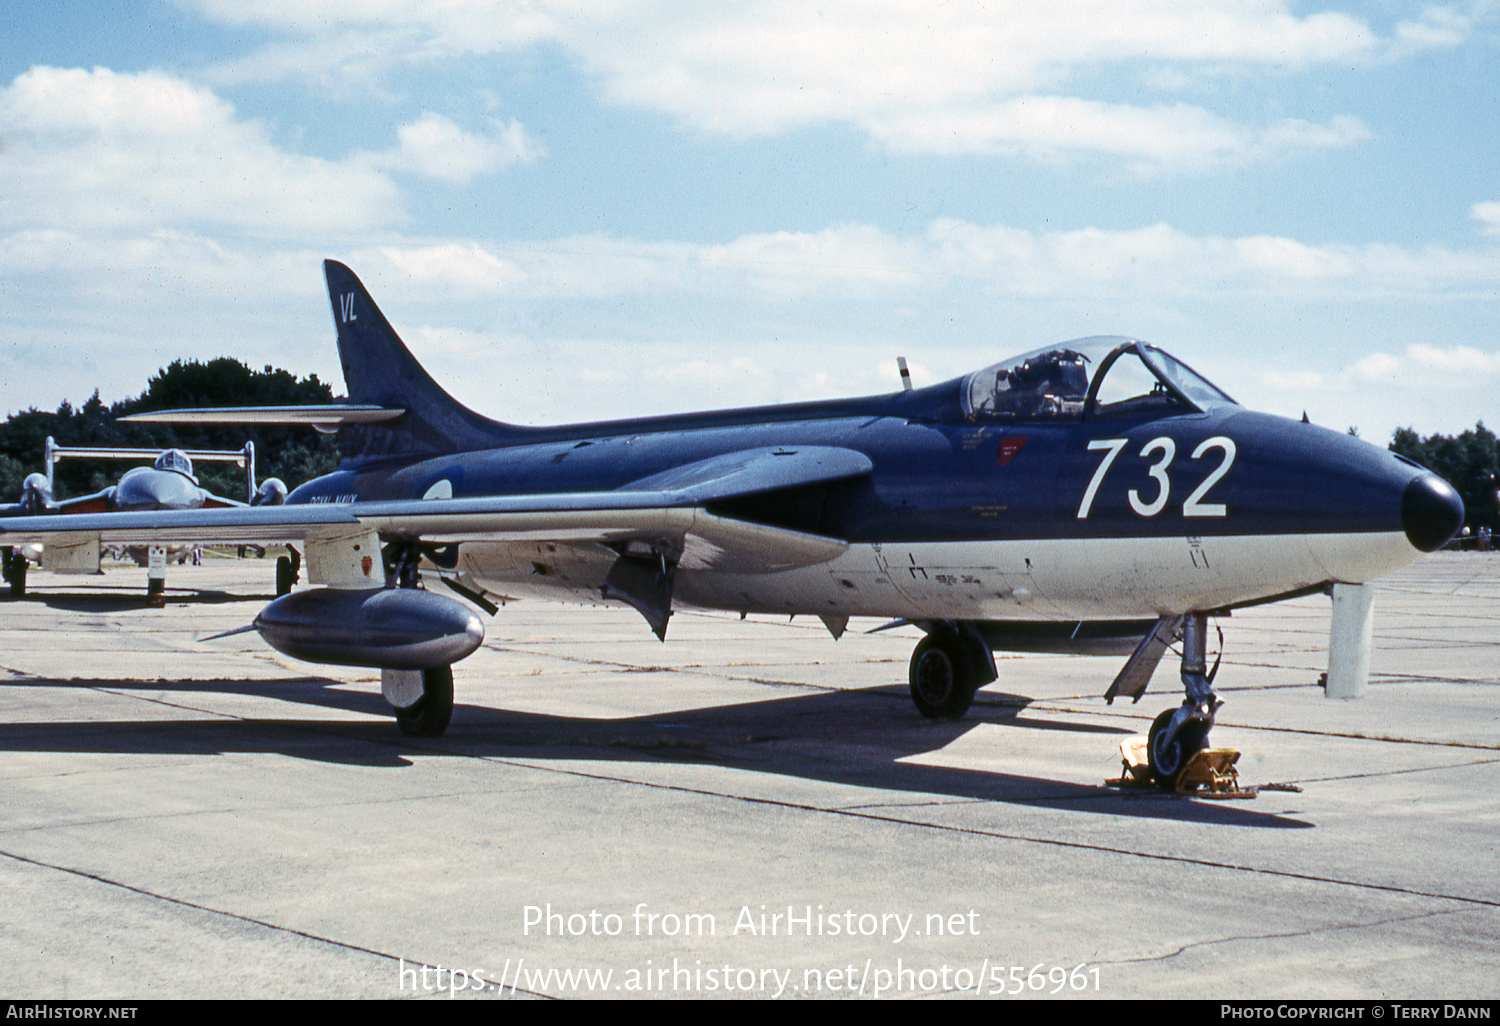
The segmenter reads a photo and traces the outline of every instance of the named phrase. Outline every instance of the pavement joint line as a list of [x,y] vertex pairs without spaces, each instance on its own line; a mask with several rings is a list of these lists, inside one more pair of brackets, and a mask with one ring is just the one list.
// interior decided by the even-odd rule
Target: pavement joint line
[[328,937],[160,893],[97,874],[24,856],[14,852],[0,850],[0,856],[28,865],[74,876],[156,900],[321,943],[399,963],[403,957]]
[[[280,805],[262,805],[249,807],[231,807],[207,808],[174,812],[152,813],[41,823],[30,826],[14,826],[0,828],[0,837],[42,831],[63,830],[109,824],[178,819],[205,816],[239,815],[272,812],[285,807]],[[348,801],[315,803],[295,806],[302,811],[311,810],[389,805],[434,799],[465,799],[481,796],[500,798],[515,794],[558,789],[555,785],[547,786],[536,785],[501,789],[483,788],[473,790],[386,797],[371,797]],[[588,785],[584,782],[577,782],[570,786],[581,788]]]
[[[95,684],[86,686],[90,690],[117,697],[200,714],[213,720],[244,723],[250,725],[264,724],[271,722],[259,717],[248,717],[212,709],[206,709],[180,702],[173,702],[143,694],[139,690],[127,688],[116,688],[106,685]],[[386,718],[350,710],[353,714],[367,717],[371,720],[382,720]],[[147,681],[131,683],[153,683]],[[313,729],[312,733],[322,733]],[[163,721],[169,723],[181,721]]]
[[1438,766],[1415,767],[1378,772],[1340,775],[1316,778],[1298,778],[1298,783],[1314,783],[1373,778],[1380,778],[1419,773],[1450,771],[1500,763],[1500,758],[1494,759],[1483,759]]
[[[1400,737],[1376,736],[1353,732],[1315,730],[1311,728],[1244,724],[1220,718],[1215,720],[1214,729],[1220,728],[1265,733],[1279,733],[1393,744],[1406,744],[1432,747],[1470,749],[1481,751],[1500,751],[1500,742],[1489,744],[1475,742],[1439,741]],[[1049,699],[1030,703],[1026,708],[1030,710],[1092,716],[1098,718],[1148,720],[1148,716],[1068,706],[1055,707],[1052,703],[1070,699]]]
[[923,801],[917,800],[906,802],[897,801],[862,803],[856,803],[842,806],[838,808],[850,810],[915,808],[942,807],[986,804],[985,800],[977,798],[954,798],[941,800]]
[[[882,815],[856,808],[837,808],[776,799],[734,794],[673,784],[641,780],[575,769],[481,755],[467,755],[479,760],[590,779],[731,801],[853,818],[934,831],[1106,854],[1295,880],[1488,907],[1500,908],[1500,900],[1449,894],[1374,882],[1353,880],[1183,856],[1132,850],[1118,847],[927,822],[890,815]],[[1097,797],[1115,800],[1127,798],[1100,787]],[[1079,800],[1088,800],[1096,796],[1082,795]],[[1174,796],[1162,795],[1163,800],[1174,800]],[[1029,799],[1028,803],[1048,799]]]
[[1246,942],[1287,939],[1378,928],[1395,924],[1458,914],[1459,910],[1431,910],[1403,916],[1393,916],[1368,922],[1325,926],[1304,930],[1262,934],[1228,935],[1223,937],[1187,943],[1175,950],[1157,955],[1113,960],[1101,959],[1089,963],[1103,965],[1124,965],[1167,962],[1177,958],[1194,949],[1215,947]]

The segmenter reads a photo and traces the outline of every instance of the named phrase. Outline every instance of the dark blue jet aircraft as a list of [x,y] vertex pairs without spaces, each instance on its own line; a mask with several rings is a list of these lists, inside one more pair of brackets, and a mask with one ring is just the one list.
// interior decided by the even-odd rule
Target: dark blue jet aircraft
[[1445,544],[1463,522],[1462,501],[1446,482],[1408,461],[1341,433],[1248,410],[1166,351],[1131,339],[1089,339],[1033,351],[939,385],[881,396],[545,428],[490,421],[455,402],[421,369],[350,269],[330,260],[325,268],[350,404],[319,408],[160,412],[152,420],[295,420],[338,432],[345,463],[269,508],[22,518],[0,522],[0,544],[95,536],[108,543],[138,543],[167,535],[178,541],[303,544],[311,588],[277,598],[256,618],[255,627],[275,649],[308,661],[377,667],[402,730],[432,736],[447,729],[453,702],[451,664],[479,646],[483,628],[468,604],[421,588],[422,572],[493,613],[492,597],[533,597],[630,604],[663,639],[674,606],[819,616],[837,638],[851,615],[899,618],[926,631],[911,660],[910,692],[928,717],[961,717],[978,687],[997,678],[992,652],[1001,648],[1085,649],[1125,637],[1135,652],[1108,694],[1139,697],[1164,649],[1181,636],[1184,702],[1156,719],[1148,750],[1158,782],[1168,788],[1208,735],[1218,704],[1206,662],[1206,617],[1241,607],[1378,578]]

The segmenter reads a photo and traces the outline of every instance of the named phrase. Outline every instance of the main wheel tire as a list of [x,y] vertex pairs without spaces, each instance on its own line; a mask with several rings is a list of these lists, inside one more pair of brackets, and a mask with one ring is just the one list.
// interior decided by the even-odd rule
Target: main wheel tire
[[12,598],[20,598],[25,596],[26,580],[28,564],[26,558],[19,553],[15,553],[6,560],[5,579],[9,584],[9,593]]
[[292,560],[288,555],[277,558],[276,569],[277,593],[278,597],[289,594],[296,582],[297,574],[292,565]]
[[411,706],[394,710],[401,733],[412,736],[437,737],[442,735],[450,723],[453,706],[453,680],[451,664],[423,671],[423,696]]
[[1176,792],[1181,774],[1196,753],[1208,745],[1208,729],[1205,724],[1195,721],[1185,724],[1169,744],[1165,741],[1166,730],[1177,709],[1169,709],[1160,714],[1153,722],[1148,737],[1148,760],[1153,777],[1161,791]]
[[924,716],[934,719],[955,719],[963,716],[971,704],[976,687],[966,654],[957,639],[931,633],[920,642],[912,655],[909,671],[909,686],[914,703]]

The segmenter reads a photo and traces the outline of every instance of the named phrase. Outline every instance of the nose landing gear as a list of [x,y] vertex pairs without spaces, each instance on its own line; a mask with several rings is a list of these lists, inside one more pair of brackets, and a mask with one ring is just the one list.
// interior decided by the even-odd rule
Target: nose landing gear
[[1199,751],[1208,747],[1208,735],[1213,725],[1217,709],[1222,705],[1211,687],[1219,665],[1217,658],[1212,670],[1206,672],[1206,613],[1193,613],[1184,617],[1182,627],[1183,647],[1181,677],[1186,694],[1184,702],[1176,709],[1165,711],[1154,720],[1149,733],[1147,753],[1153,779],[1163,791],[1176,791],[1183,772]]

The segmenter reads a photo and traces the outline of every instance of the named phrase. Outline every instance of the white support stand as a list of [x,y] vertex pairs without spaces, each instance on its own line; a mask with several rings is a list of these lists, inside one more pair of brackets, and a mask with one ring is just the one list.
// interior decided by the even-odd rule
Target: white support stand
[[154,606],[160,606],[164,604],[165,598],[164,592],[166,571],[166,548],[161,545],[149,545],[148,550],[148,602]]
[[1363,696],[1368,682],[1373,636],[1373,610],[1374,586],[1370,584],[1334,584],[1332,588],[1332,612],[1329,649],[1329,664],[1325,696],[1331,699],[1355,699]]

